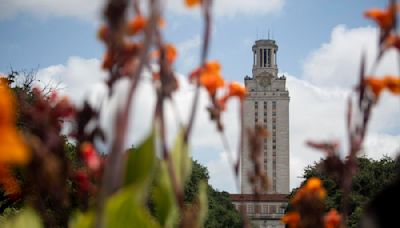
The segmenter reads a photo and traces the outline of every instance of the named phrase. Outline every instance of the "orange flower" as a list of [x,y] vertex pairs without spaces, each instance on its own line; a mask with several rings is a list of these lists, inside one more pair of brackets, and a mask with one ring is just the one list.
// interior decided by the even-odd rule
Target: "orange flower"
[[16,195],[20,193],[20,189],[19,185],[17,181],[12,174],[8,166],[1,164],[0,165],[0,185],[3,189],[5,193],[5,195],[7,195],[11,196]]
[[29,161],[30,155],[27,149],[24,144],[22,139],[15,127],[15,101],[13,96],[8,86],[3,83],[5,82],[0,82],[0,136],[1,134],[0,143],[0,163],[15,164],[25,164]]
[[[172,44],[166,44],[164,47],[167,61],[169,64],[173,64],[177,57],[177,52],[176,47]],[[157,49],[156,51],[152,53],[152,57],[156,58],[160,58],[160,53]]]
[[141,15],[136,15],[132,20],[128,22],[127,27],[127,34],[130,35],[134,35],[143,30],[145,27],[147,23],[146,18]]
[[382,30],[390,30],[394,25],[394,15],[396,12],[395,6],[390,5],[386,10],[379,9],[375,8],[371,9],[368,10],[364,13],[365,17],[369,18],[375,21],[379,26]]
[[223,111],[225,108],[226,103],[230,97],[235,97],[235,96],[239,98],[241,102],[243,101],[246,95],[246,90],[244,86],[237,82],[232,82],[228,84],[228,91],[226,95],[221,98],[218,102]]
[[385,87],[385,84],[383,80],[375,78],[370,77],[370,78],[365,79],[365,83],[370,87],[375,96],[376,97],[378,98],[380,94]]
[[166,44],[165,46],[166,52],[166,57],[169,64],[172,64],[176,59],[177,55],[177,51],[174,45],[170,44]]
[[5,126],[7,127],[0,126],[0,133],[1,137],[0,142],[0,163],[7,164],[20,164],[22,165],[28,162],[30,158],[30,154],[27,149],[19,133],[15,127],[11,126]]
[[314,192],[320,190],[322,186],[322,183],[320,179],[315,177],[312,177],[308,179],[305,186],[306,190]]
[[391,92],[395,94],[400,94],[400,79],[399,77],[391,76],[387,76],[383,79],[387,89]]
[[106,25],[102,25],[99,29],[97,35],[98,39],[102,41],[106,41],[108,39],[109,33],[109,29]]
[[224,81],[221,74],[220,73],[220,64],[216,61],[211,61],[207,63],[206,63],[202,70],[201,71],[199,81],[201,85],[205,87],[211,96],[215,95],[217,89],[224,86]]
[[88,168],[93,171],[97,171],[99,170],[101,165],[101,161],[95,149],[92,144],[88,142],[84,142],[80,147],[81,152],[83,159],[85,162]]
[[293,204],[294,204],[298,203],[301,199],[310,197],[315,198],[316,196],[319,200],[323,200],[326,196],[326,191],[322,185],[322,183],[320,179],[315,177],[310,177],[307,181],[305,185],[298,190],[292,200],[291,200]]
[[305,186],[306,191],[317,194],[318,198],[322,200],[326,197],[326,191],[323,187],[322,185],[322,181],[318,178],[314,177],[310,177],[312,178],[309,178]]
[[231,97],[235,96],[242,100],[245,98],[246,92],[246,88],[244,86],[237,82],[231,82],[228,86],[228,95]]
[[3,81],[0,81],[0,126],[7,125],[8,125],[15,122],[15,101],[13,96],[11,92],[8,87],[7,82]]
[[371,89],[374,94],[377,99],[381,93],[386,87],[391,93],[396,94],[400,94],[400,78],[395,76],[388,75],[381,79],[373,77],[369,77],[365,79],[365,82],[367,86]]
[[281,222],[285,224],[288,224],[289,228],[294,228],[299,227],[300,219],[300,214],[296,212],[288,212],[281,218]]
[[210,61],[206,63],[205,63],[203,67],[197,69],[190,73],[189,80],[192,81],[196,79],[199,81],[200,85],[204,86],[207,90],[211,96],[215,96],[216,90],[224,86],[224,80],[220,72],[221,67],[218,61]]
[[201,0],[185,0],[185,3],[187,7],[193,7],[197,5],[201,4]]
[[335,209],[331,209],[324,217],[324,228],[339,228],[341,223],[341,216]]

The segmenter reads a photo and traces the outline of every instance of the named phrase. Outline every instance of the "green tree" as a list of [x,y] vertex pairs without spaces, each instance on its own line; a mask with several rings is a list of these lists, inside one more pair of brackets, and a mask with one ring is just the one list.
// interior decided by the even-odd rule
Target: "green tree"
[[[211,227],[215,228],[222,227],[243,227],[242,219],[240,215],[230,200],[229,193],[222,191],[215,190],[211,185],[208,185],[207,196],[208,194],[208,215],[205,223],[205,227]],[[207,168],[203,166],[196,161],[193,161],[192,169],[192,173],[190,178],[185,187],[185,202],[191,202],[195,197],[198,190],[198,183],[202,180],[209,180],[209,174]]]
[[[349,216],[348,223],[349,227],[357,227],[359,221],[368,203],[377,196],[376,195],[396,179],[398,163],[391,158],[386,156],[379,160],[374,160],[370,158],[362,157],[357,159],[359,169],[356,175],[354,176],[352,188],[349,199],[350,201]],[[340,209],[341,198],[342,194],[337,184],[335,179],[327,175],[322,168],[322,160],[305,168],[303,176],[306,180],[311,177],[317,177],[321,179],[327,192],[327,197],[325,201],[326,209],[327,211],[331,208]],[[294,189],[291,194],[292,197],[298,189]],[[301,185],[302,185],[306,182],[304,181]]]

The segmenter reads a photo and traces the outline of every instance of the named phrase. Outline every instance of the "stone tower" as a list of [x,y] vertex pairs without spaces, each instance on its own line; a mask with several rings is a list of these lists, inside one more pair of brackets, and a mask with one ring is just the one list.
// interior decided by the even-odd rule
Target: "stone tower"
[[[245,85],[248,91],[248,95],[244,103],[245,114],[244,119],[244,123],[245,129],[254,128],[258,125],[264,127],[268,133],[268,137],[264,139],[262,147],[263,165],[264,170],[268,175],[269,185],[268,194],[289,194],[289,94],[286,88],[286,79],[284,76],[278,77],[277,56],[278,46],[274,40],[266,39],[268,40],[257,40],[252,47],[253,55],[252,77],[245,76]],[[249,159],[249,152],[248,143],[246,137],[241,158],[241,194],[252,194],[252,188],[248,180],[249,173],[253,168],[251,161]]]

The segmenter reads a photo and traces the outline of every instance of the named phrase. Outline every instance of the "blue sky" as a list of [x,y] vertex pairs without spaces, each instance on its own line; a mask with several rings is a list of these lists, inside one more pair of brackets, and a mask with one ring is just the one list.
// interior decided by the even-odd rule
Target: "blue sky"
[[[280,72],[288,75],[288,87],[292,98],[290,106],[291,138],[291,187],[296,187],[301,179],[297,178],[305,166],[320,158],[320,154],[305,147],[303,141],[309,138],[345,140],[343,119],[345,102],[357,74],[360,54],[362,49],[366,49],[371,61],[375,53],[377,33],[373,24],[362,16],[364,9],[372,7],[385,7],[385,1],[377,0],[338,0],[334,1],[322,0],[216,0],[210,59],[217,59],[223,64],[223,73],[227,80],[237,80],[242,82],[245,75],[250,75],[252,62],[251,46],[256,39],[267,38],[268,30],[279,45],[278,64]],[[98,12],[101,7],[102,0],[89,0],[84,3],[78,0],[62,0],[56,1],[0,0],[0,72],[7,73],[11,69],[38,69],[40,77],[62,82],[66,87],[69,94],[77,101],[82,100],[83,91],[106,76],[99,70],[99,63],[105,47],[96,40],[96,31],[101,21]],[[165,32],[166,40],[177,45],[179,54],[175,70],[184,75],[197,65],[202,27],[198,10],[185,10],[182,4],[183,0],[169,0],[166,13],[167,25]],[[400,137],[398,133],[399,125],[394,123],[399,113],[395,100],[387,95],[388,99],[379,103],[370,128],[370,135],[366,143],[366,154],[377,159],[384,154],[394,155]],[[236,191],[226,163],[226,155],[218,140],[208,138],[211,133],[217,138],[212,125],[204,126],[197,124],[199,129],[195,136],[204,140],[193,144],[193,156],[210,169],[211,183],[221,190]],[[398,70],[389,56],[387,61],[381,66],[379,72],[388,73]],[[235,108],[237,104],[233,103],[224,117],[228,123],[235,123]],[[237,126],[227,126],[228,136],[234,149],[235,145]],[[150,102],[143,102],[139,99],[137,108],[148,110]],[[128,142],[133,143],[141,139],[132,131],[132,138],[139,138]],[[199,121],[207,121],[206,114],[200,114]],[[182,100],[183,113],[185,113],[184,104],[188,104],[189,100]]]
[[[309,0],[295,1],[285,0],[281,8],[269,13],[246,13],[238,12],[234,15],[223,16],[217,15],[214,20],[216,29],[212,40],[212,50],[210,58],[220,59],[223,64],[231,67],[223,69],[226,75],[236,80],[241,80],[242,76],[250,72],[251,50],[252,42],[258,38],[266,38],[269,29],[279,44],[279,69],[298,75],[301,73],[302,60],[313,50],[329,39],[332,28],[339,24],[344,24],[351,28],[372,24],[362,17],[362,12],[367,8],[373,6],[383,6],[383,1],[371,0],[365,1],[353,1],[341,0],[337,1],[317,0]],[[103,48],[102,44],[96,41],[95,35],[100,19],[82,18],[73,14],[64,16],[53,15],[46,11],[41,14],[27,9],[21,9],[0,21],[0,30],[2,35],[0,39],[0,49],[3,53],[0,57],[0,70],[4,72],[11,66],[17,69],[26,68],[45,67],[56,64],[65,63],[70,56],[79,56],[85,58],[99,58],[102,54]],[[170,10],[167,13],[168,26],[166,32],[167,39],[174,43],[179,43],[198,35],[201,30],[201,22],[197,12],[190,11],[197,16],[191,16],[189,12],[184,14]],[[178,63],[177,70],[181,67]]]

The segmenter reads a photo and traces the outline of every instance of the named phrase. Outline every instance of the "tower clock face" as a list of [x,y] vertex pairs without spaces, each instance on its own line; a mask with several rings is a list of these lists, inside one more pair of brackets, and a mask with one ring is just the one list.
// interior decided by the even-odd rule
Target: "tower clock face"
[[260,80],[260,85],[264,87],[268,86],[270,83],[270,79],[269,78],[265,78],[265,77]]
[[262,87],[266,87],[271,85],[271,83],[272,75],[269,74],[264,76],[259,76],[257,79],[257,80],[260,86],[261,85]]

